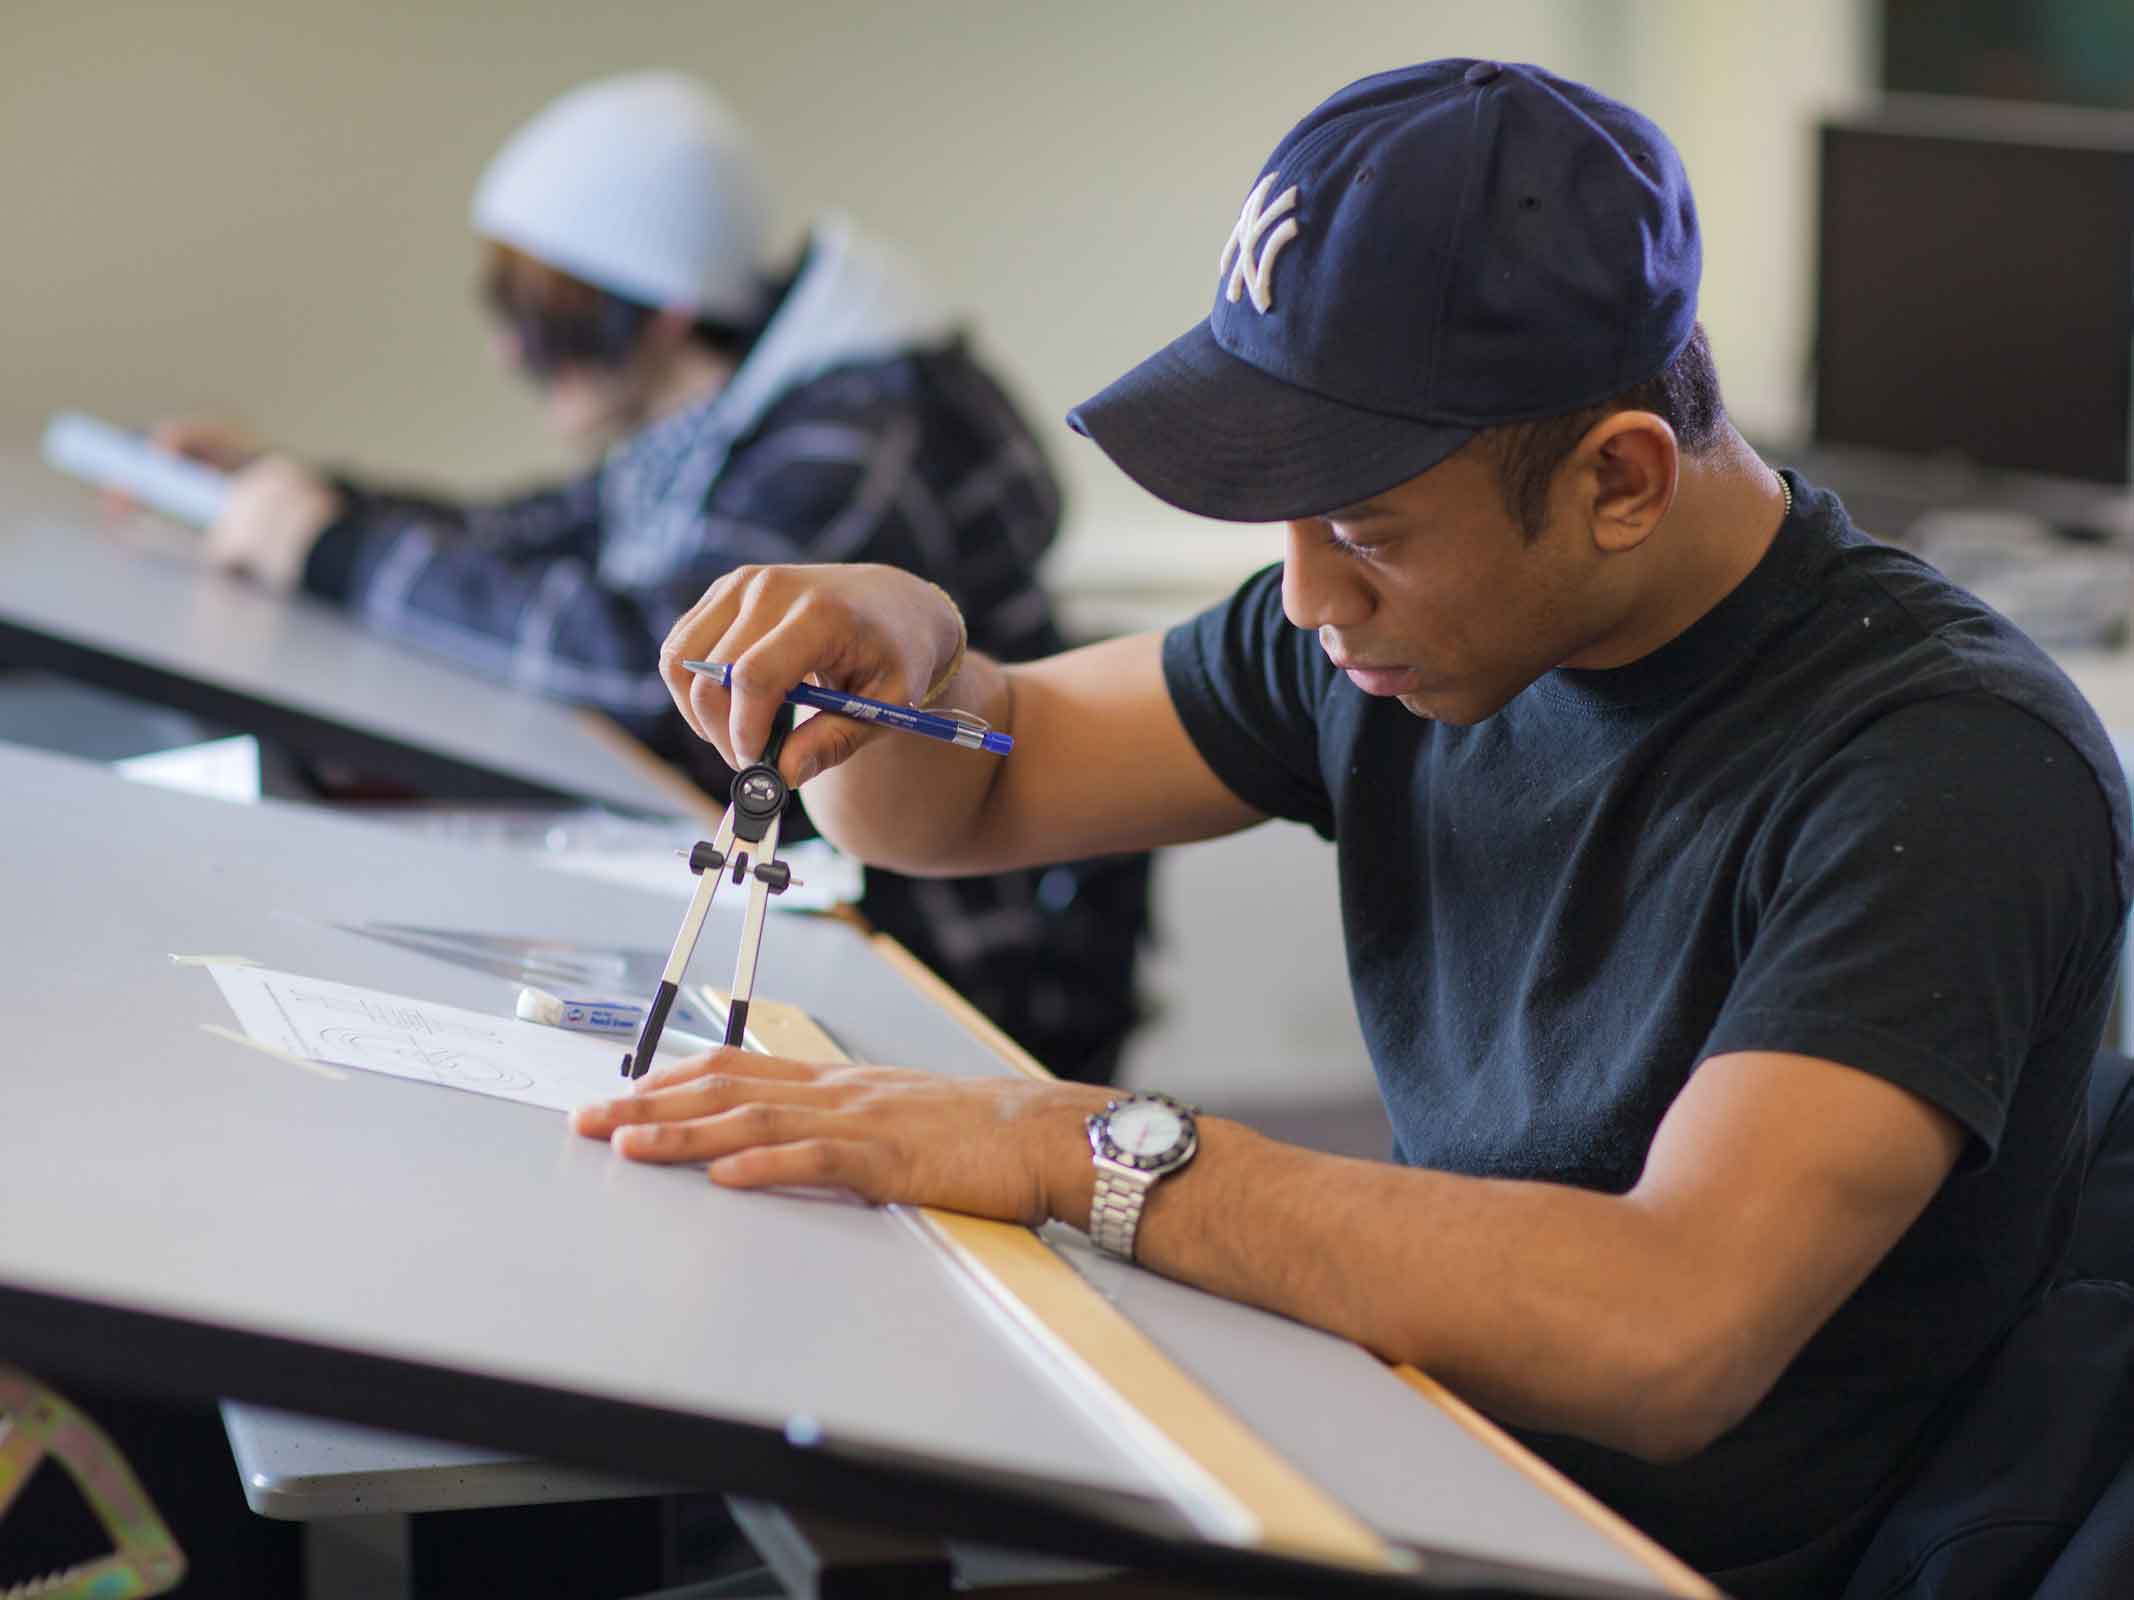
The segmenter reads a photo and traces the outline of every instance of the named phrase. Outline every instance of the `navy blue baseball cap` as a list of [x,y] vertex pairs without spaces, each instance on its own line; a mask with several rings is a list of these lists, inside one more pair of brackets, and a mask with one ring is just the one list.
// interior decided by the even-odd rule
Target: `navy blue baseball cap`
[[1199,325],[1070,413],[1068,420],[1150,493],[1193,513],[1230,521],[1267,522],[1317,515],[1354,504],[1425,472],[1489,426],[1560,415],[1603,401],[1660,373],[1687,344],[1693,329],[1702,256],[1694,205],[1680,157],[1655,124],[1611,98],[1527,64],[1440,60],[1356,81],[1318,106],[1284,138],[1260,170],[1222,255],[1214,311]]

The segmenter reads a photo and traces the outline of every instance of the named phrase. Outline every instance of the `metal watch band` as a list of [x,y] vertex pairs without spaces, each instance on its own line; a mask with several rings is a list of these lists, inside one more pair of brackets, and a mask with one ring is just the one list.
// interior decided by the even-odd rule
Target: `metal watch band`
[[1100,1250],[1130,1262],[1134,1259],[1134,1246],[1139,1222],[1155,1175],[1144,1172],[1121,1170],[1100,1159],[1096,1162],[1095,1185],[1087,1235]]

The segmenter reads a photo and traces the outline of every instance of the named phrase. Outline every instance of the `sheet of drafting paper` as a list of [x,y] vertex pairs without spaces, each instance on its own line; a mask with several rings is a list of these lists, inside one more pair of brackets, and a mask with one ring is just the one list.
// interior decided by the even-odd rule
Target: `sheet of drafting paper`
[[[461,1089],[560,1110],[615,1096],[629,1087],[619,1076],[620,1057],[633,1043],[626,1036],[582,1033],[249,965],[215,964],[208,968],[249,1038],[283,1054]],[[682,1046],[670,1052],[664,1039],[661,1054],[686,1055]]]

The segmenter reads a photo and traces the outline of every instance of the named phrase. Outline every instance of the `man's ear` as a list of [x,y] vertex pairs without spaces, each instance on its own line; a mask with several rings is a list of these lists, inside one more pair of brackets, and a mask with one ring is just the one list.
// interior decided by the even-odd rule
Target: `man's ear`
[[1577,456],[1586,469],[1592,495],[1591,520],[1595,543],[1606,552],[1635,549],[1652,533],[1671,506],[1678,486],[1680,450],[1673,428],[1651,411],[1628,410],[1612,413],[1594,425],[1577,446]]

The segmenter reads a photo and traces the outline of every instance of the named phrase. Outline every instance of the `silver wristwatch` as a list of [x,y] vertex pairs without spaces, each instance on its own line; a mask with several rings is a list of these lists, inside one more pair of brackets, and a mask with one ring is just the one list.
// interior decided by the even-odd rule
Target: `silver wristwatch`
[[1138,1228],[1149,1191],[1157,1181],[1187,1166],[1198,1150],[1196,1108],[1162,1094],[1144,1093],[1112,1101],[1103,1112],[1085,1119],[1096,1174],[1088,1231],[1093,1244],[1108,1253],[1131,1262]]

